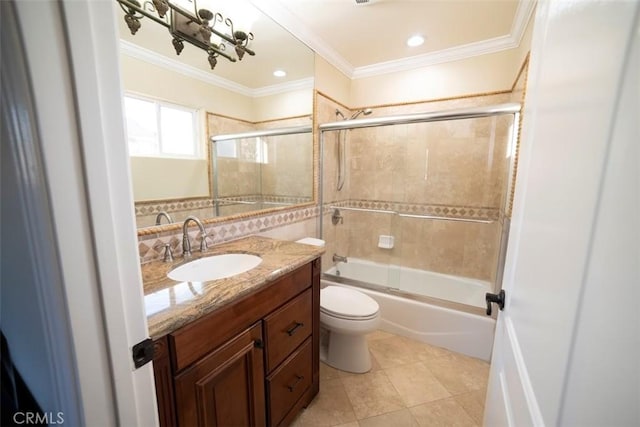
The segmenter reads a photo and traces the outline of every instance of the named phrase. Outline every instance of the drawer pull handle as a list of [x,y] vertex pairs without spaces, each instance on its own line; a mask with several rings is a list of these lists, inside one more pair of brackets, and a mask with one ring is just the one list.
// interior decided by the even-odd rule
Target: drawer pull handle
[[295,322],[294,326],[289,329],[286,331],[289,336],[291,336],[295,333],[297,329],[304,326],[304,323],[300,322]]
[[290,392],[293,392],[295,388],[299,383],[301,381],[304,379],[304,376],[300,376],[296,374],[296,378],[295,382],[291,385],[286,387],[288,388]]

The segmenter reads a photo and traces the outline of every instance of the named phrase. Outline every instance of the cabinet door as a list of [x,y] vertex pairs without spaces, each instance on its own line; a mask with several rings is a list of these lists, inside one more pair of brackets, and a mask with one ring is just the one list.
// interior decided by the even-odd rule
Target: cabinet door
[[177,414],[179,426],[261,426],[265,424],[264,373],[261,326],[259,322],[206,356],[175,378]]

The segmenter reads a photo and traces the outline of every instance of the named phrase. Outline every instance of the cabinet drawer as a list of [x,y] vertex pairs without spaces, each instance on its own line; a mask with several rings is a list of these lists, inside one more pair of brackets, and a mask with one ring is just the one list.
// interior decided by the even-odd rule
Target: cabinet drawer
[[296,351],[276,370],[272,374],[267,377],[267,390],[269,406],[269,425],[274,426],[278,425],[289,411],[300,398],[311,384],[312,378],[312,345],[310,338]]
[[298,296],[278,310],[271,314],[265,318],[265,330],[267,362],[267,372],[271,371],[280,363],[312,333],[312,295],[311,288]]

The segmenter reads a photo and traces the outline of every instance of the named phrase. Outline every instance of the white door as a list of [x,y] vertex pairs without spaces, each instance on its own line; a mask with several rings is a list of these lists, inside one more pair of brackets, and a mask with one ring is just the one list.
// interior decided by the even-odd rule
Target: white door
[[594,2],[539,1],[532,44],[528,91],[525,103],[519,170],[504,280],[507,304],[498,317],[485,414],[485,426],[565,425],[570,426],[640,426],[640,341],[639,318],[640,258],[638,248],[640,240],[639,124],[640,120],[640,30],[638,24],[640,5],[637,1]]
[[45,177],[51,201],[51,209],[57,242],[74,355],[80,401],[76,402],[83,425],[154,426],[158,421],[152,367],[149,363],[136,370],[132,356],[132,346],[148,337],[142,290],[127,154],[124,136],[117,31],[114,14],[115,2],[62,0],[57,2],[37,1],[15,2],[28,67],[41,143]]

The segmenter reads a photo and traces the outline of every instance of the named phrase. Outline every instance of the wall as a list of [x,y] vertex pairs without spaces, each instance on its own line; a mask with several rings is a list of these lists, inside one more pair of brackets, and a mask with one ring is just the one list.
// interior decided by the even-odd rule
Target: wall
[[346,76],[323,58],[316,54],[315,57],[315,72],[314,79],[315,89],[319,92],[327,94],[340,103],[345,104],[350,104],[350,89],[353,82]]
[[178,199],[209,196],[209,185],[208,160],[177,159],[167,158],[141,157],[135,156],[130,158],[134,200],[139,201],[144,201],[164,199]]
[[352,106],[374,106],[461,96],[478,93],[485,93],[505,90],[509,88],[512,83],[518,66],[516,49],[512,49],[487,55],[478,56],[462,60],[429,66],[412,70],[366,78],[361,78],[354,80],[351,88],[350,101]]
[[253,113],[252,120],[256,122],[261,122],[271,120],[304,115],[313,115],[313,83],[308,88],[290,91],[273,95],[260,96],[253,98]]

